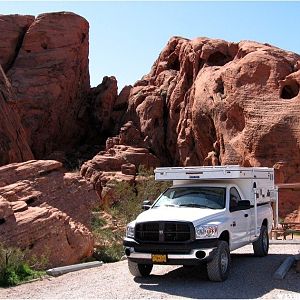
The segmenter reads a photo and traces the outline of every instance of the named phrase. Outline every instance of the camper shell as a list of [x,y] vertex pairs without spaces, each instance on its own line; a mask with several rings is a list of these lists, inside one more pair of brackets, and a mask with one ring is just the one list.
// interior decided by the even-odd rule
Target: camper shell
[[[274,180],[274,169],[265,167],[242,167],[238,165],[228,165],[226,166],[212,166],[190,167],[179,167],[157,168],[155,170],[155,180],[160,181],[173,181],[173,186],[180,185],[187,185],[204,183],[209,184],[221,183],[228,184],[230,183],[238,186],[244,196],[244,200],[249,200],[251,204],[255,207],[264,203],[274,203],[274,224],[276,228],[278,224],[278,189],[275,185]],[[255,214],[257,216],[257,210]]]

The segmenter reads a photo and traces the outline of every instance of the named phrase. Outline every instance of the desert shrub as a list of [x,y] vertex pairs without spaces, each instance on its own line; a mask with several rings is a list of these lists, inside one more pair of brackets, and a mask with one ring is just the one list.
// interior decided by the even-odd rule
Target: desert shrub
[[111,244],[112,245],[101,247],[102,248],[97,248],[94,253],[94,257],[98,260],[102,261],[105,263],[107,263],[119,261],[124,254],[123,245],[115,242]]
[[118,200],[111,210],[115,216],[122,219],[126,224],[136,218],[138,214],[142,212],[142,205],[143,201],[147,200],[154,201],[164,190],[170,186],[170,182],[161,181],[155,181],[153,173],[153,169],[147,169],[143,166],[140,166],[139,168],[135,186],[133,186],[126,182],[116,182],[114,190],[115,196]]
[[91,228],[97,230],[99,228],[101,228],[107,224],[106,220],[105,220],[102,218],[98,216],[99,215],[94,213],[92,214],[91,223]]
[[102,208],[111,216],[112,220],[109,221],[114,224],[109,224],[108,220],[104,220],[99,213],[99,209],[95,208],[91,222],[93,235],[94,235],[97,246],[97,248],[94,253],[94,257],[105,262],[111,262],[118,261],[124,254],[122,243],[125,233],[126,224],[135,219],[142,210],[142,204],[144,200],[154,201],[166,188],[170,186],[170,182],[158,182],[154,180],[153,169],[147,169],[141,166],[138,171],[135,186],[127,182],[112,182],[113,187],[114,201],[111,207]]
[[98,221],[92,223],[92,231],[95,239],[98,245],[94,252],[93,256],[98,260],[100,260],[106,263],[111,262],[119,261],[124,254],[123,251],[122,241],[123,237],[123,230],[121,229],[117,230],[109,226],[106,221],[102,219],[98,215]]
[[110,213],[122,223],[126,223],[133,218],[133,216],[137,215],[140,210],[140,202],[137,196],[135,187],[131,185],[127,182],[116,182],[114,188],[114,197],[118,200],[108,209],[109,213]]
[[37,265],[41,266],[41,263],[36,262],[36,258],[32,257],[30,259],[26,258],[28,255],[28,251],[23,251],[18,248],[12,247],[6,247],[0,243],[0,286],[4,287],[16,285],[21,283],[32,279],[37,278],[45,273],[42,271],[38,271],[33,269],[32,263],[35,263],[36,267]]

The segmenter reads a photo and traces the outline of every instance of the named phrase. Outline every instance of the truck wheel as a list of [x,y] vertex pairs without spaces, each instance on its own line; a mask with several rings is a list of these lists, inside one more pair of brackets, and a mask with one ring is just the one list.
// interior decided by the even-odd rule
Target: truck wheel
[[256,241],[252,243],[254,252],[254,255],[257,256],[262,257],[267,255],[268,254],[269,246],[269,238],[267,228],[264,224],[263,226],[262,224],[259,237]]
[[219,241],[219,244],[213,257],[212,261],[208,262],[207,264],[207,268],[208,276],[211,281],[223,281],[227,279],[228,278],[231,262],[229,247],[228,243],[225,241]]
[[152,270],[153,266],[152,264],[140,264],[133,262],[129,260],[128,261],[128,267],[131,274],[135,277],[144,277],[149,276]]

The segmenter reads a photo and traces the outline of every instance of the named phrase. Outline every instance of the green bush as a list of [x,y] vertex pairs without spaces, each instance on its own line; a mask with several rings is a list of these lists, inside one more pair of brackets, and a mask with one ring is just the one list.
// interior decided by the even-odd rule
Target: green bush
[[138,214],[142,212],[142,205],[143,201],[147,200],[154,201],[164,190],[170,186],[170,182],[160,181],[155,181],[153,174],[153,169],[147,169],[143,166],[140,166],[136,180],[135,186],[130,185],[128,182],[119,182],[115,183],[115,189],[114,187],[115,196],[117,200],[115,204],[111,209],[112,214],[117,217],[122,219],[126,224],[136,218]]
[[22,251],[18,248],[10,247],[5,247],[0,243],[0,286],[4,287],[16,285],[21,283],[32,279],[37,278],[44,274],[44,272],[40,271],[33,270],[29,263],[33,261],[32,259],[27,259],[28,251]]
[[95,251],[94,256],[97,260],[104,261],[102,262],[107,263],[119,261],[124,254],[123,244],[117,243],[115,242],[110,245],[105,246],[101,248],[99,248]]
[[92,214],[91,223],[91,227],[94,229],[100,228],[106,225],[107,223],[106,221],[101,218],[96,214]]
[[135,186],[127,182],[113,182],[113,205],[104,209],[112,216],[115,226],[113,226],[100,217],[98,209],[95,208],[91,224],[94,237],[98,246],[94,254],[94,257],[105,262],[111,262],[118,261],[124,254],[122,243],[125,233],[126,224],[135,219],[142,210],[142,204],[144,200],[154,201],[166,188],[170,186],[170,182],[158,182],[154,180],[153,169],[147,169],[141,166],[138,171]]

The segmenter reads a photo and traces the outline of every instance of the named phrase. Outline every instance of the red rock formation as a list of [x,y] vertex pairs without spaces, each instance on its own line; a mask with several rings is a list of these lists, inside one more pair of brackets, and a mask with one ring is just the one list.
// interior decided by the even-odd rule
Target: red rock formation
[[96,87],[91,89],[89,95],[89,108],[88,112],[89,120],[88,124],[89,128],[87,134],[87,140],[89,143],[104,144],[107,138],[108,137],[117,134],[123,124],[123,117],[128,105],[128,98],[131,90],[131,86],[125,86],[118,96],[118,92],[117,81],[115,77],[111,76],[112,77],[104,77],[102,83]]
[[[276,185],[277,184],[279,188],[279,215],[281,219],[290,222],[300,222],[300,179],[297,174],[293,173],[295,169],[294,170],[294,166],[289,166],[286,162],[282,161],[274,165]],[[291,179],[291,174],[295,175]],[[288,183],[287,185],[284,183]]]
[[0,39],[0,46],[1,50],[0,57],[0,64],[5,72],[12,66],[20,48],[25,34],[31,24],[34,20],[33,16],[9,15],[0,15],[0,30],[1,34]]
[[91,185],[90,185],[76,173],[65,173],[62,168],[62,164],[55,161],[36,161],[32,160],[24,163],[17,163],[0,167],[0,241],[7,245],[30,249],[31,253],[38,256],[46,254],[49,266],[60,266],[79,262],[81,259],[91,255],[93,250],[93,237],[89,230],[91,219],[91,210],[99,201],[97,196]]
[[116,100],[113,107],[113,111],[111,113],[111,119],[114,125],[113,132],[112,130],[113,135],[117,135],[120,129],[124,123],[124,119],[125,113],[128,107],[128,100],[131,90],[132,86],[125,86],[121,91]]
[[26,31],[18,52],[7,74],[11,81],[15,92],[22,123],[29,139],[29,144],[36,157],[43,157],[55,150],[67,150],[73,147],[78,140],[84,136],[86,127],[84,126],[87,95],[89,91],[88,52],[88,44],[89,26],[87,21],[76,14],[62,12],[60,13],[52,13],[39,15]]
[[140,134],[140,140],[149,147],[164,165],[239,164],[245,166],[271,166],[280,161],[286,161],[285,169],[288,174],[284,177],[285,182],[294,182],[300,180],[300,149],[299,96],[300,73],[300,56],[269,45],[245,41],[238,43],[231,43],[221,40],[202,38],[191,40],[174,37],[168,43],[153,66],[150,73],[137,82],[131,90],[128,103],[128,109],[124,118],[125,121],[131,120],[133,125]]
[[0,166],[13,162],[20,162],[26,160],[33,159],[33,155],[28,145],[24,130],[22,126],[18,115],[15,109],[15,103],[13,99],[11,88],[10,84],[3,71],[0,64],[0,131]]
[[[90,91],[88,69],[88,24],[83,18],[71,13],[40,14],[35,20],[30,16],[1,16],[0,28],[3,33],[0,37],[1,54],[0,61],[12,82],[22,123],[28,137],[29,146],[38,158],[47,156],[65,158],[65,152],[72,150],[85,138],[90,144],[77,151],[85,153],[88,146],[103,142],[107,136],[115,136],[107,140],[106,150],[84,166],[82,173],[98,187],[98,175],[113,170],[122,177],[120,171],[133,174],[134,169],[122,166],[133,161],[127,159],[129,152],[134,153],[134,165],[151,161],[151,167],[160,161],[164,165],[240,164],[246,166],[271,166],[284,160],[284,182],[297,182],[300,178],[300,137],[299,110],[300,56],[269,45],[246,41],[235,43],[205,38],[191,40],[175,37],[171,39],[154,64],[149,74],[136,83],[133,88],[127,86],[118,97],[116,81],[113,77],[104,78],[102,84]],[[292,212],[297,205],[288,208],[286,203],[283,214]]]
[[[225,41],[202,38],[191,40],[180,38],[172,38],[155,63],[150,73],[136,83],[130,94],[127,118],[132,120],[142,134],[143,138],[148,138],[151,147],[157,155],[165,161],[175,165],[201,165],[211,151],[215,151],[221,164],[239,163],[243,165],[272,165],[278,161],[284,159],[299,161],[299,157],[292,157],[290,151],[284,148],[295,149],[296,144],[293,135],[299,135],[297,109],[299,72],[297,65],[300,56],[274,47],[253,42],[229,43]],[[282,146],[270,147],[268,145],[278,143],[279,134],[285,135],[288,145]],[[170,162],[166,156],[172,157]]]
[[103,201],[104,196],[109,193],[111,188],[108,188],[109,185],[113,185],[112,182],[117,181],[128,181],[134,183],[136,172],[139,166],[143,166],[147,168],[159,166],[160,162],[154,155],[150,153],[148,149],[139,147],[140,146],[144,146],[145,144],[141,138],[140,133],[133,125],[132,122],[127,122],[121,129],[119,135],[113,138],[109,138],[106,143],[106,151],[102,151],[91,160],[84,163],[81,168],[81,175],[93,184],[100,198]]
[[111,115],[115,101],[116,101],[118,94],[117,80],[113,77],[104,77],[102,83],[95,88],[91,88],[91,98],[90,102],[91,110],[90,114],[93,118],[93,127],[97,130],[98,134],[104,132],[109,132],[112,126],[111,121]]

